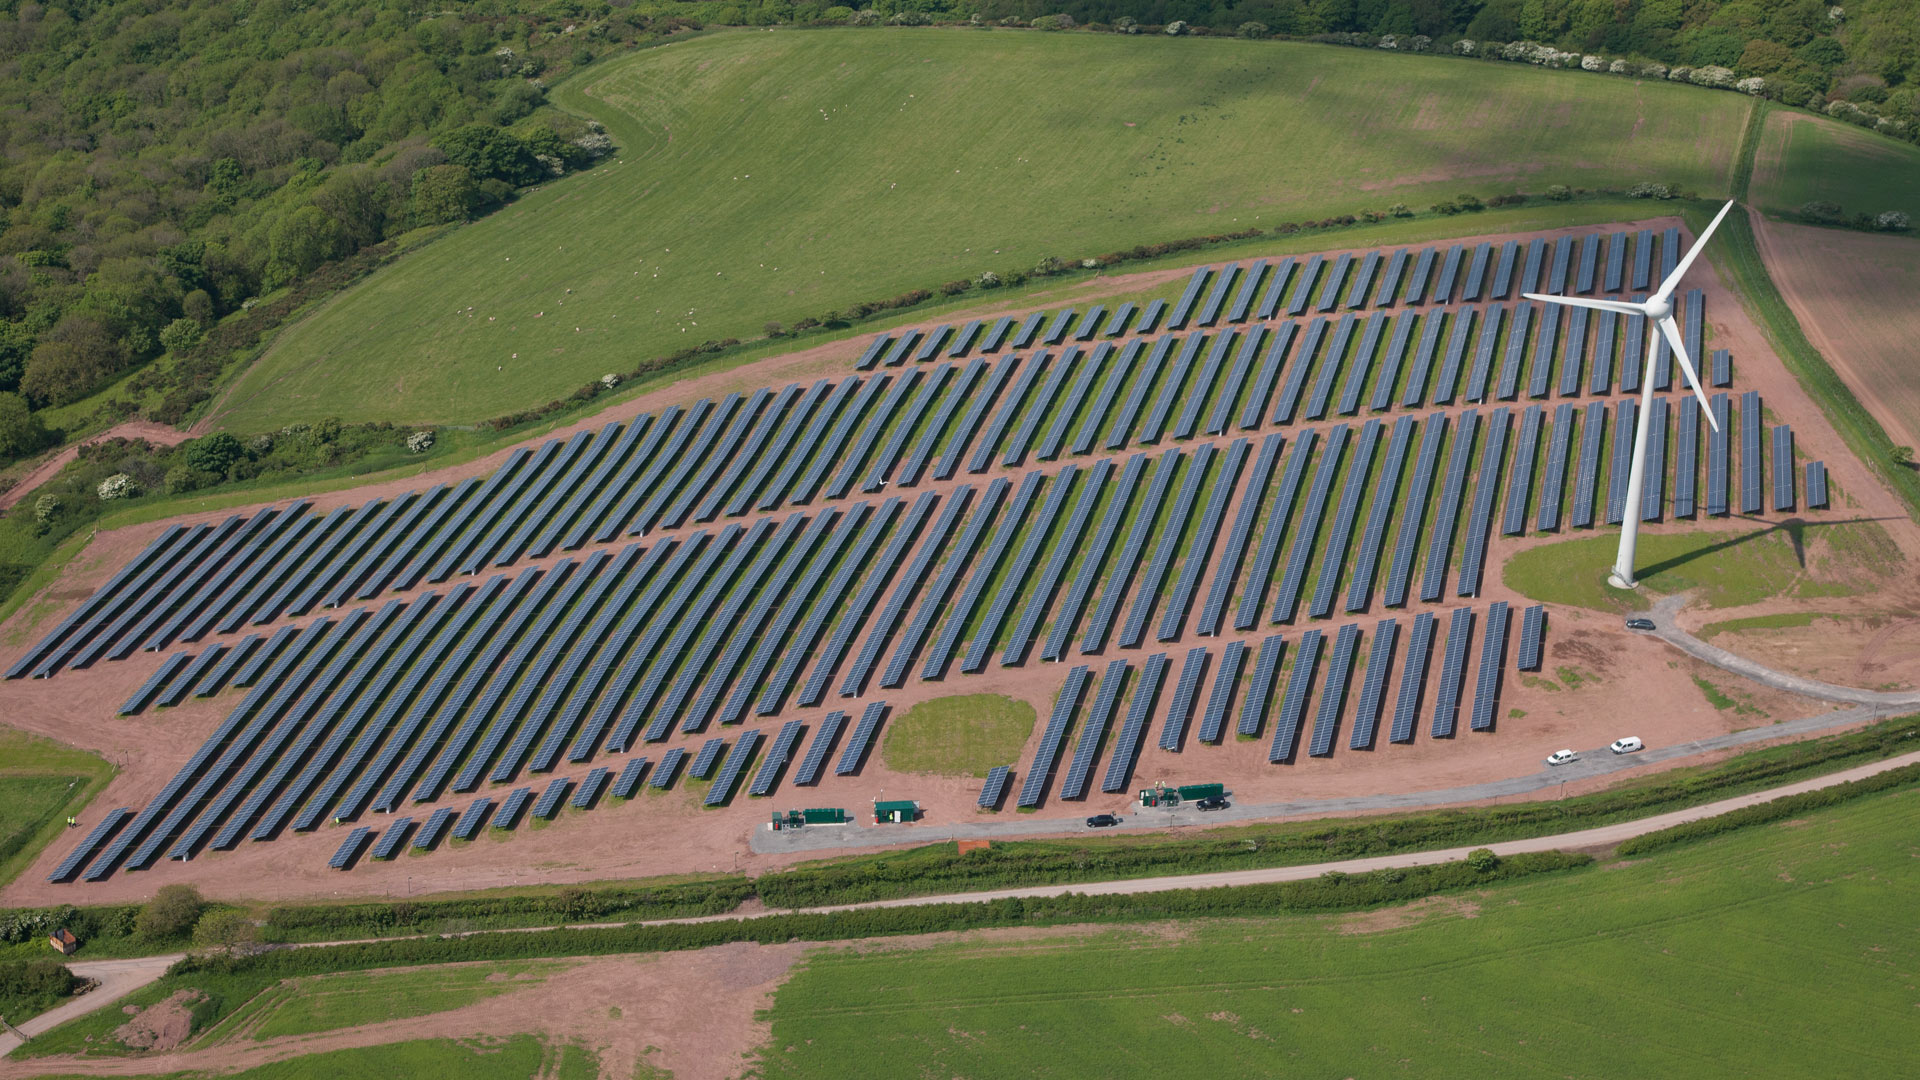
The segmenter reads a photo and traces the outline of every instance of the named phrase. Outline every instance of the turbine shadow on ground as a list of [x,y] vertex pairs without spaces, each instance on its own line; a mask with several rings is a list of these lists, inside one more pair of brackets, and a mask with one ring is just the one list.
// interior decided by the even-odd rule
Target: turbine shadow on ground
[[[1855,523],[1900,520],[1891,516],[1875,518],[1855,518],[1838,521],[1810,522],[1798,517],[1772,523],[1769,527],[1760,529],[1647,566],[1639,568],[1638,575],[1643,578],[1666,571],[1673,570],[1702,558],[1748,543],[1759,540],[1776,532],[1785,532],[1793,547],[1797,565],[1802,569],[1806,568],[1805,541],[1808,530]],[[1735,516],[1758,523],[1765,520],[1747,515]]]

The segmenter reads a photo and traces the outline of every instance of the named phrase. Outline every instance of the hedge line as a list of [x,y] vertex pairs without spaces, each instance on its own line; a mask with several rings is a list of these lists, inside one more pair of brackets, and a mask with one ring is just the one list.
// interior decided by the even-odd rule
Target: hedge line
[[489,929],[556,922],[682,918],[719,914],[734,910],[754,894],[752,883],[743,876],[647,887],[563,888],[550,894],[493,896],[422,902],[389,902],[275,907],[268,912],[264,926],[269,939],[278,941],[321,940],[352,934],[400,934]]
[[256,972],[282,977],[327,972],[468,961],[604,955],[695,949],[736,942],[831,941],[991,927],[1214,916],[1251,916],[1277,913],[1360,909],[1418,899],[1438,892],[1563,871],[1592,863],[1588,855],[1547,852],[1501,858],[1488,870],[1474,870],[1466,861],[1354,875],[1331,873],[1309,880],[1238,887],[1095,896],[1080,894],[768,916],[663,925],[630,925],[604,929],[482,933],[461,936],[417,938],[316,948],[276,949],[248,956],[204,955],[184,958],[168,974]]
[[1783,797],[1702,820],[1686,823],[1631,839],[1618,846],[1617,853],[1622,856],[1638,855],[1724,834],[1744,827],[1787,819],[1798,814],[1839,805],[1869,795],[1902,788],[1920,782],[1920,763],[1821,789]]

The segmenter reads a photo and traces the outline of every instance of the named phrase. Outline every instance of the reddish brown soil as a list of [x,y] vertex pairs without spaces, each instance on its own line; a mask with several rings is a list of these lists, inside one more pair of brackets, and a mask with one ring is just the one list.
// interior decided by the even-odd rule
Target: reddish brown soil
[[[386,864],[365,861],[346,875],[325,868],[343,833],[334,827],[114,877],[79,889],[44,882],[65,845],[50,849],[0,895],[0,904],[138,900],[165,884],[191,881],[213,896],[267,900],[335,896],[402,896],[532,883],[591,881],[699,871],[763,871],[799,857],[753,855],[746,841],[772,810],[805,805],[861,808],[876,798],[916,798],[930,824],[976,819],[977,779],[897,774],[877,754],[856,777],[824,777],[816,791],[785,788],[771,801],[738,797],[725,809],[705,809],[696,793],[678,789],[516,830]],[[1436,789],[1535,772],[1543,755],[1562,746],[1592,747],[1627,733],[1668,744],[1819,711],[1826,706],[1740,686],[1748,712],[1714,710],[1691,678],[1698,672],[1728,690],[1735,678],[1682,660],[1656,640],[1622,633],[1617,616],[1556,607],[1550,613],[1548,680],[1507,673],[1494,733],[1468,732],[1439,741],[1423,734],[1434,701],[1431,678],[1423,708],[1422,733],[1413,743],[1337,753],[1276,766],[1267,763],[1268,736],[1209,747],[1190,742],[1179,756],[1145,748],[1134,785],[1217,779],[1246,803]],[[162,660],[160,653],[46,679],[0,684],[6,722],[103,753],[123,769],[90,817],[114,805],[139,807],[160,788],[238,698],[234,693],[128,719],[114,717],[115,708]],[[1758,389],[1774,417],[1793,424],[1802,453],[1827,460],[1838,497],[1830,519],[1879,518],[1908,559],[1920,558],[1920,535],[1897,502],[1846,449],[1704,261],[1693,280],[1709,291],[1707,342],[1735,353],[1736,390]],[[1864,598],[1820,603],[1859,616],[1822,635],[1836,663],[1849,654],[1888,668],[1868,685],[1897,680],[1920,666],[1901,652],[1911,637],[1885,628],[1920,609],[1916,586],[1842,568],[1830,571],[1871,590]],[[865,345],[865,336],[667,385],[561,430],[561,434],[702,396],[841,373]],[[166,525],[155,523],[101,534],[46,595],[0,630],[0,665],[8,662]],[[897,716],[919,700],[992,689],[1049,712],[1066,668],[1044,663],[1001,669],[983,677],[960,675],[867,695],[891,702]],[[508,451],[484,460],[315,499],[321,509],[490,470]],[[1493,600],[1526,601],[1502,583],[1497,569],[1511,554],[1555,537],[1494,538],[1478,608]],[[1096,795],[1082,802],[1048,801],[1039,816],[1066,819],[1123,808],[1126,795]],[[1751,531],[1749,520],[1705,520],[1651,524],[1647,530]],[[1175,661],[1195,643],[1190,632],[1179,642],[1074,659],[1101,668],[1112,656],[1168,651]],[[827,710],[789,708],[781,716],[751,721],[765,732],[789,716],[815,721]],[[1768,610],[1688,613],[1687,626]],[[1577,667],[1588,681],[1573,691],[1560,686],[1559,666]],[[417,816],[437,805],[466,805],[471,793],[408,809]],[[826,708],[858,710],[860,700],[829,698]],[[667,745],[696,746],[705,735],[676,736]],[[1790,600],[1769,602],[1789,611],[1814,605]],[[1183,278],[1181,271],[1153,271],[1154,280]],[[174,520],[217,520],[222,510]],[[1064,461],[1027,466],[1053,474]],[[1671,218],[1635,224],[1664,229]],[[1448,597],[1436,614],[1466,601]],[[952,481],[923,487],[951,492]]]
[[183,989],[145,1009],[132,1005],[125,1006],[123,1011],[133,1017],[114,1031],[113,1037],[130,1048],[158,1053],[173,1051],[185,1041],[192,1031],[191,1006],[203,996],[195,990]]

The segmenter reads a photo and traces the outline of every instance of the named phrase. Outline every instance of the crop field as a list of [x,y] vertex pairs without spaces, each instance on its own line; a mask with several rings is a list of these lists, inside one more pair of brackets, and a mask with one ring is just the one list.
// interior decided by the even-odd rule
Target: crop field
[[1905,791],[1578,874],[1349,916],[1221,921],[975,940],[932,947],[815,952],[776,995],[764,1075],[771,1077],[889,1077],[930,1068],[949,1076],[1043,1074],[1061,1078],[1173,1073],[1204,1061],[1210,1073],[1227,1077],[1406,1074],[1487,1077],[1662,1075],[1749,1077],[1898,1073],[1910,1057],[1915,944],[1905,915],[1920,898],[1912,832],[1920,823],[1920,792]]
[[557,102],[604,121],[621,152],[584,176],[553,185],[400,261],[293,327],[233,387],[220,422],[244,432],[332,415],[403,422],[467,423],[562,397],[590,379],[708,339],[759,337],[763,327],[989,270],[1027,269],[1043,256],[1077,257],[1144,243],[1406,203],[1417,208],[1457,194],[1550,184],[1616,188],[1651,179],[1710,193],[1725,191],[1748,99],[1680,86],[1282,43],[955,31],[781,33],[718,34],[617,59],[555,89]]
[[1901,209],[1920,219],[1920,148],[1851,125],[1777,109],[1767,115],[1757,149],[1752,184],[1752,198],[1761,209],[1776,213],[1797,211],[1805,202],[1817,200],[1837,204],[1848,217]]

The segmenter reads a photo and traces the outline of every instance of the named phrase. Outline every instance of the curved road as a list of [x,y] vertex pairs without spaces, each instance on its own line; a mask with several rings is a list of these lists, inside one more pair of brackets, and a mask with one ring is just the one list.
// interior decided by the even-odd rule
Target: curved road
[[1816,699],[1881,708],[1920,707],[1920,692],[1878,692],[1840,686],[1777,671],[1703,641],[1677,625],[1675,617],[1685,604],[1686,594],[1679,594],[1660,599],[1651,611],[1656,625],[1653,635],[1696,658],[1722,669],[1768,686]]
[[[804,909],[772,909],[750,916],[726,914],[679,920],[651,920],[644,925],[755,919],[774,916],[953,903],[978,903],[1007,898],[1040,898],[1070,894],[1109,895],[1260,884],[1311,879],[1331,871],[1354,873],[1429,865],[1463,859],[1474,847],[1488,846],[1498,855],[1607,846],[1673,826],[1719,815],[1786,796],[1817,790],[1920,762],[1920,750],[1829,775],[1646,818],[1579,831],[1495,843],[1319,863],[1200,874],[1040,886],[881,900]],[[70,965],[76,974],[101,980],[101,987],[71,1002],[19,1025],[31,1036],[115,1002],[160,977],[182,954],[135,959],[81,962]],[[596,929],[623,924],[570,924],[565,927],[524,928],[520,933],[551,929]],[[21,1044],[11,1033],[0,1033],[0,1058]],[[357,941],[308,943],[298,947],[321,947]]]

